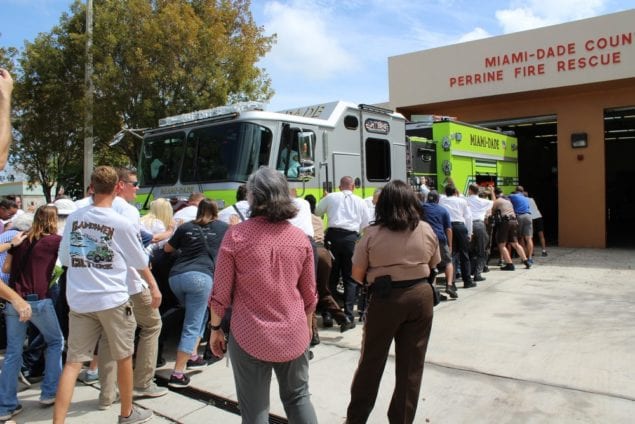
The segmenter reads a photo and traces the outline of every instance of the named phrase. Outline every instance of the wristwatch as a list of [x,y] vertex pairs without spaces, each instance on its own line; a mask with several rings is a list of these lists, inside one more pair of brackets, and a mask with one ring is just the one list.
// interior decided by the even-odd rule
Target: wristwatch
[[217,331],[221,330],[221,326],[220,324],[216,326],[211,324],[211,321],[209,326],[212,331]]

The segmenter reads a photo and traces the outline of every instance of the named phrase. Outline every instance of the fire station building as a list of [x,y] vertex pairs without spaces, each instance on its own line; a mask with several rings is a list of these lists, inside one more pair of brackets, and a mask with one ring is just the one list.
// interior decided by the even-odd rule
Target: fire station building
[[624,12],[501,36],[396,56],[389,58],[389,75],[390,105],[410,119],[420,115],[451,115],[462,121],[513,132],[518,139],[519,181],[536,201],[544,219],[546,237],[554,243],[567,247],[635,247],[635,65],[635,9]]

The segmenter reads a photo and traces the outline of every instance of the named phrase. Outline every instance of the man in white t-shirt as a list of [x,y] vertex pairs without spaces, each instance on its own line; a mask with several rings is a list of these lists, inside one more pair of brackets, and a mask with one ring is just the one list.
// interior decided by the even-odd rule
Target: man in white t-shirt
[[186,222],[193,221],[196,217],[198,209],[198,205],[205,197],[202,193],[198,192],[193,192],[189,197],[187,203],[189,204],[174,214],[174,219],[177,226],[182,224]]
[[[94,347],[101,336],[108,338],[111,356],[117,361],[117,375],[121,405],[119,423],[145,422],[152,416],[152,412],[134,407],[132,403],[132,360],[136,322],[132,309],[127,281],[129,268],[135,268],[153,291],[158,291],[157,285],[148,267],[148,257],[142,247],[138,231],[133,224],[112,209],[119,178],[113,167],[99,166],[91,174],[91,184],[95,191],[93,204],[75,211],[68,217],[59,250],[59,260],[67,268],[67,298],[70,310],[67,360],[58,386],[53,423],[63,423],[67,415],[75,384],[83,363],[92,359]],[[153,301],[153,306],[158,308],[160,293]]]
[[[134,395],[141,397],[159,397],[167,394],[169,389],[157,386],[154,380],[158,351],[158,341],[162,326],[162,322],[158,307],[161,302],[161,293],[157,286],[149,287],[134,268],[129,267],[126,280],[135,318],[140,331],[136,350],[133,379]],[[130,170],[126,168],[118,168],[117,197],[113,200],[112,209],[132,224],[137,232],[141,232],[140,214],[136,207],[128,203],[135,200],[138,184],[136,172]],[[99,402],[99,409],[107,409],[116,399],[116,364],[110,354],[109,343],[108,339],[101,339],[99,349],[99,379],[101,387]]]

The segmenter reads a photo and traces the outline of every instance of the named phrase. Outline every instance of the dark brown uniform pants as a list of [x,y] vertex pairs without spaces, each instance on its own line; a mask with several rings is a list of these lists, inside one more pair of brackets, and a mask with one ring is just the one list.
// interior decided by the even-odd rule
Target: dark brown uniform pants
[[326,312],[330,313],[333,318],[340,325],[346,322],[346,316],[335,299],[333,297],[329,287],[330,278],[332,267],[332,259],[330,253],[325,247],[318,245],[317,250],[318,257],[317,268],[317,286],[318,298],[317,311]]
[[373,408],[393,337],[395,341],[395,356],[396,382],[388,413],[390,424],[413,423],[417,407],[427,346],[433,320],[433,297],[431,285],[424,281],[409,288],[399,289],[393,288],[389,297],[385,300],[373,295],[370,301],[365,323],[360,361],[351,386],[351,399],[347,412],[347,424],[365,423]]

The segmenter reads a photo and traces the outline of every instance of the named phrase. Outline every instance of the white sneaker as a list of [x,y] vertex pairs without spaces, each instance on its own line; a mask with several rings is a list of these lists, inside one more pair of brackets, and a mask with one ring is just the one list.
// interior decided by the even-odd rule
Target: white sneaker
[[153,414],[150,410],[139,409],[133,405],[130,416],[126,417],[118,416],[118,424],[137,424],[146,422],[152,418]]
[[147,388],[134,388],[134,396],[139,397],[149,397],[153,398],[160,397],[166,395],[169,391],[169,389],[165,387],[159,387],[156,383],[152,382]]

